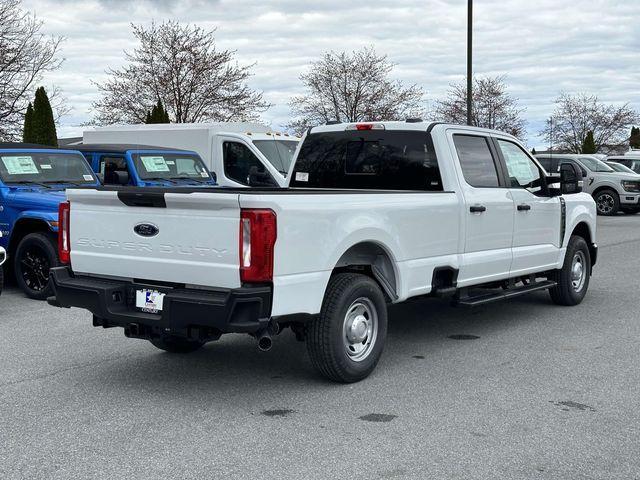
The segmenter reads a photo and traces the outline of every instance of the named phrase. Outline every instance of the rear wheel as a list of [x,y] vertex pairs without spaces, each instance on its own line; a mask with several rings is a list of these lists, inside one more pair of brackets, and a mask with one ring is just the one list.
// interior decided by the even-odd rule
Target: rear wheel
[[573,306],[581,303],[587,291],[589,284],[591,269],[591,259],[589,249],[586,241],[582,237],[576,236],[572,236],[569,241],[562,269],[556,271],[553,278],[557,282],[557,286],[549,290],[553,302],[559,305],[569,306]]
[[29,298],[43,300],[52,295],[53,291],[50,282],[49,269],[59,265],[57,250],[56,239],[54,235],[47,233],[32,233],[25,236],[19,243],[15,253],[14,268],[17,284]]
[[330,280],[319,316],[307,325],[306,338],[308,351],[312,364],[324,377],[337,382],[350,383],[364,379],[374,370],[382,354],[387,331],[387,314],[385,298],[377,283],[366,275],[347,273],[334,275]]
[[170,353],[191,353],[201,348],[204,344],[203,342],[191,341],[179,338],[171,337],[166,337],[162,338],[149,340],[156,347]]
[[617,193],[613,190],[609,189],[605,189],[598,192],[594,197],[596,203],[597,211],[598,215],[611,216],[617,214],[620,207],[619,197]]

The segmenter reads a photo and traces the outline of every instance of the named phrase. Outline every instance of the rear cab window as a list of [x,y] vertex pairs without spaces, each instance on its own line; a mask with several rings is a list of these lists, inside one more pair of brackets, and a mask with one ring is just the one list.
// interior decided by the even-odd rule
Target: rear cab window
[[362,189],[390,190],[443,191],[440,171],[430,135],[426,131],[410,130],[346,130],[326,132],[311,133],[306,137],[298,155],[290,183],[290,187],[311,188]]

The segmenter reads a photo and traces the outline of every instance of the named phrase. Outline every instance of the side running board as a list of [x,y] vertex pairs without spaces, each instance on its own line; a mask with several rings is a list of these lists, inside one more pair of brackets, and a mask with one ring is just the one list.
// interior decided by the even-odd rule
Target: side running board
[[454,300],[455,306],[469,307],[473,307],[508,299],[531,293],[536,291],[545,290],[555,287],[558,284],[554,281],[547,280],[528,284],[518,287],[512,287],[501,291],[485,293],[481,293],[474,295],[469,295],[465,292],[461,292]]

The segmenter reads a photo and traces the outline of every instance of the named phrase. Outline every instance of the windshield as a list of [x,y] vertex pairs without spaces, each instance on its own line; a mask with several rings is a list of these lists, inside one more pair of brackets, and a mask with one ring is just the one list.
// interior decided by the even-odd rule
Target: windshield
[[184,154],[164,153],[158,152],[156,153],[142,153],[132,155],[138,174],[142,180],[175,180],[186,179],[201,182],[205,182],[212,181],[211,176],[199,155],[189,154]]
[[590,170],[594,172],[605,172],[610,173],[615,171],[606,164],[600,160],[594,157],[586,156],[580,156],[578,159],[580,163],[581,163]]
[[254,140],[253,142],[256,146],[267,159],[278,171],[284,175],[287,173],[292,161],[296,149],[299,141],[285,140]]
[[613,162],[608,162],[608,165],[616,171],[618,172],[631,173],[635,174],[637,172],[635,172],[631,169],[619,163]]
[[44,184],[68,183],[75,184],[96,184],[97,180],[93,172],[83,156],[79,153],[15,152],[2,152],[0,156],[0,177],[5,183]]

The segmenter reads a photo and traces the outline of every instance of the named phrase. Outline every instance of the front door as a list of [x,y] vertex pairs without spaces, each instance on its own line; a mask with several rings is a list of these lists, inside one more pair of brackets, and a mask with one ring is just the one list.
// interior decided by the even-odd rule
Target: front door
[[514,204],[514,214],[513,257],[511,272],[511,277],[556,268],[560,246],[561,214],[560,197],[549,198],[543,173],[539,165],[517,144],[507,139],[496,138],[497,149],[504,162]]
[[462,256],[458,281],[460,287],[472,284],[508,278],[512,259],[511,249],[514,224],[514,204],[509,190],[504,182],[504,175],[498,161],[491,139],[485,136],[462,133],[453,133],[452,138],[459,164],[458,176],[460,177],[465,201],[464,222],[466,230],[464,252]]

